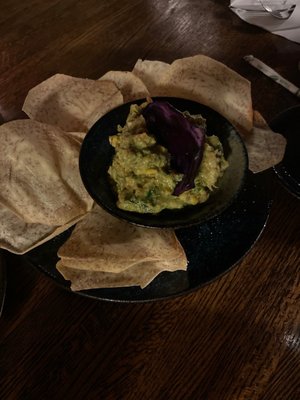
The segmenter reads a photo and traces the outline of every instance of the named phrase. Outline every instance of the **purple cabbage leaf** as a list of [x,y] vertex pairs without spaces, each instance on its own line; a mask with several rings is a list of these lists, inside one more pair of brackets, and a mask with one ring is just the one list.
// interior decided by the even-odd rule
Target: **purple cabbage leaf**
[[187,118],[179,111],[166,101],[153,101],[146,106],[142,113],[145,119],[148,131],[157,139],[157,142],[166,148],[170,154],[171,158],[171,168],[176,172],[183,174],[183,178],[175,187],[173,195],[177,196],[186,191],[195,187],[194,181],[199,169],[203,156],[205,140],[205,129],[194,123]]

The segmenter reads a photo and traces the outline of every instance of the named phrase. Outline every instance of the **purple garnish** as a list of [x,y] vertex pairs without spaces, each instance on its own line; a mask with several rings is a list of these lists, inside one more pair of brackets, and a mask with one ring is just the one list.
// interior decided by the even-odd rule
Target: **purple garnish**
[[156,137],[158,143],[165,147],[169,152],[171,156],[171,166],[175,171],[184,175],[182,180],[178,182],[174,190],[173,194],[177,196],[186,191],[195,187],[194,181],[199,169],[200,164],[202,160],[205,141],[205,129],[192,122],[168,102],[160,101],[153,101],[146,106],[142,113],[145,119],[147,128],[150,134]]

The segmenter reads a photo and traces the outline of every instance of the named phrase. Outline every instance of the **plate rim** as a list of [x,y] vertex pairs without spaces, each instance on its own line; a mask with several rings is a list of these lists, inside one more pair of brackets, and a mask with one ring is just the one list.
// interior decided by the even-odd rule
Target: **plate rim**
[[[255,180],[254,175],[263,177],[264,181],[268,179],[270,184],[267,199],[264,199],[265,211],[265,217],[262,225],[260,225],[258,233],[244,253],[223,271],[204,282],[198,284],[185,290],[152,298],[115,298],[102,295],[98,295],[90,291],[93,290],[107,290],[105,289],[95,289],[76,291],[72,291],[70,287],[69,281],[63,279],[59,282],[53,273],[51,273],[43,266],[34,264],[28,255],[31,252],[18,256],[24,258],[25,262],[43,273],[60,287],[61,287],[70,293],[84,297],[91,298],[97,301],[103,301],[117,303],[147,303],[174,299],[193,293],[224,276],[238,266],[238,265],[242,260],[253,248],[261,236],[266,226],[268,221],[273,200],[271,193],[271,186],[270,171],[265,171],[262,173],[254,174],[249,171],[249,176],[251,175]],[[195,228],[193,227],[186,228],[182,228],[181,230],[187,230]],[[124,288],[116,288],[121,290]],[[55,269],[55,264],[53,268]],[[64,280],[66,284],[63,283]],[[159,277],[154,278],[158,279]]]
[[4,252],[1,248],[0,251],[0,318],[3,312],[6,295],[7,283],[7,275],[6,262],[4,254]]

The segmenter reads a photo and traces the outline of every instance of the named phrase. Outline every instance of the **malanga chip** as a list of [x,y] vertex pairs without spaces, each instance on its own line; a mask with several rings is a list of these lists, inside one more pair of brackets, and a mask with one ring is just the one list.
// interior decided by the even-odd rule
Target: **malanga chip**
[[135,264],[140,262],[157,261],[171,262],[176,259],[181,258],[184,269],[187,263],[186,257],[182,247],[177,239],[173,230],[149,229],[137,226],[126,222],[112,216],[97,205],[77,224],[70,237],[61,247],[58,252],[58,256],[62,259],[62,264],[69,265],[71,263],[73,268],[92,270],[115,273],[124,271]]
[[68,239],[60,248],[58,252],[60,259],[56,266],[58,270],[66,279],[71,281],[71,289],[76,290],[111,287],[137,286],[144,287],[150,283],[158,274],[164,271],[186,270],[187,266],[186,255],[173,230],[148,229],[136,226],[120,220],[112,216],[103,210],[96,204],[92,211],[85,216],[76,226]]
[[66,131],[81,131],[85,132],[102,116],[112,109],[123,103],[123,97],[121,93],[114,83],[110,81],[103,81],[79,78],[61,74],[56,74],[31,89],[28,94],[23,105],[23,111],[32,119],[41,122],[57,126]]
[[[101,271],[73,268],[71,262],[69,267],[60,260],[57,264],[57,268],[64,278],[71,281],[71,289],[75,291],[98,288],[122,287],[133,286],[140,286],[142,289],[152,282],[154,278],[164,271],[185,270],[180,260],[175,260],[171,263],[162,261],[147,262],[140,262],[135,264],[124,271],[116,273],[104,272]],[[174,267],[171,270],[170,267]]]
[[252,108],[251,85],[249,81],[222,63],[204,55],[195,55],[195,56],[179,59],[170,64],[159,61],[143,60],[137,60],[132,72],[141,79],[147,87],[151,96],[171,96],[193,100],[212,108],[234,125],[241,135],[247,148],[249,160],[249,169],[253,172],[259,172],[269,168],[282,161],[285,150],[286,142],[283,136],[272,131],[265,122],[261,124],[262,117],[258,118],[259,113]]
[[249,81],[225,65],[209,57],[201,55],[175,60],[171,65],[158,64],[158,74],[155,73],[156,61],[143,61],[139,60],[132,71],[143,80],[148,87],[151,96],[171,96],[193,100],[205,105],[213,109],[221,114],[240,130],[247,132],[251,131],[253,123],[253,115],[251,93],[251,85]]
[[136,63],[134,67],[132,72],[143,81],[147,88],[151,96],[156,96],[163,92],[163,88],[161,87],[162,83],[166,78],[169,72],[170,68],[170,64],[161,61],[143,60],[139,59]]
[[26,222],[54,226],[64,225],[88,212],[93,205],[93,201],[84,187],[79,173],[78,160],[81,143],[79,139],[80,135],[68,134],[57,127],[26,119],[8,122],[0,126],[1,151],[0,156],[0,180],[1,184],[0,203]]
[[122,94],[124,99],[124,103],[139,99],[145,98],[149,96],[149,92],[146,86],[140,78],[135,75],[131,72],[127,71],[109,71],[99,79],[102,80],[108,80],[114,82]]
[[0,248],[4,249],[16,254],[23,254],[46,242],[65,231],[77,222],[82,216],[69,222],[68,224],[60,226],[51,226],[43,224],[31,223],[26,222],[16,215],[11,210],[0,204]]

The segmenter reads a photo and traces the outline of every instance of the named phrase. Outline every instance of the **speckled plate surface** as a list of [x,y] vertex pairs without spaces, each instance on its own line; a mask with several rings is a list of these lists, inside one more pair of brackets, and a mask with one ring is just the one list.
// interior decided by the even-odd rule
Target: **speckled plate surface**
[[[232,204],[220,215],[202,224],[176,230],[177,236],[185,250],[189,262],[187,271],[163,272],[144,289],[137,287],[106,289],[95,289],[76,292],[81,295],[109,301],[130,302],[136,302],[151,301],[180,296],[195,290],[223,275],[236,265],[247,253],[255,243],[265,226],[271,205],[270,171],[254,175],[250,172],[247,173],[245,185]],[[71,233],[71,229],[23,256],[28,263],[38,268],[62,286],[69,290],[70,283],[64,279],[55,268],[57,260],[57,251]]]
[[117,217],[142,226],[166,228],[166,227],[181,228],[209,220],[224,211],[232,202],[242,188],[246,172],[248,168],[248,158],[244,143],[235,129],[225,118],[210,108],[190,100],[175,98],[165,97],[163,98],[152,98],[167,101],[180,111],[188,111],[192,114],[200,114],[206,119],[208,136],[213,134],[218,136],[223,146],[225,157],[229,164],[224,174],[218,182],[218,187],[205,203],[192,206],[177,210],[164,210],[157,214],[143,214],[121,210],[116,205],[117,198],[112,188],[107,171],[112,162],[114,150],[109,141],[109,136],[116,134],[118,124],[123,126],[129,113],[131,104],[141,104],[145,99],[124,104],[112,110],[97,121],[87,134],[81,147],[79,163],[80,171],[83,182],[88,192],[100,206],[113,215]]
[[270,126],[275,132],[278,132],[285,136],[287,140],[287,144],[284,158],[281,163],[280,163],[274,167],[274,171],[282,184],[289,192],[299,199],[300,199],[300,105],[289,108],[282,112],[271,121]]

